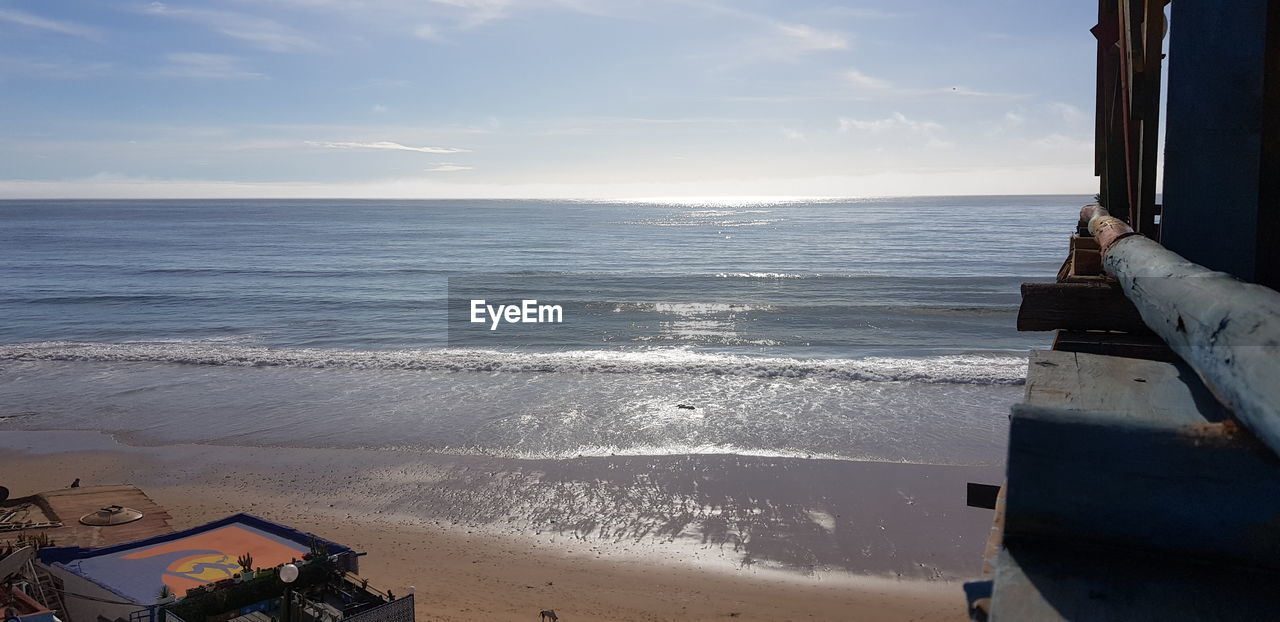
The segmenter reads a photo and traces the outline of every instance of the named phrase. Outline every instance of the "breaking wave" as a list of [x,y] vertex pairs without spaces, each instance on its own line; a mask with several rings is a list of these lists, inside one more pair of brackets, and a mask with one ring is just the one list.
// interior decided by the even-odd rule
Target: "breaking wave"
[[354,350],[295,348],[274,348],[205,341],[175,342],[99,343],[63,341],[0,345],[0,361],[148,362],[214,366],[277,367],[463,372],[664,374],[737,376],[763,378],[813,378],[849,381],[1000,385],[1024,384],[1027,357],[1013,354],[960,354],[923,357],[874,357],[839,359],[808,359],[785,357],[763,357],[699,352],[677,348],[634,350],[575,350],[552,352],[517,352],[480,349]]

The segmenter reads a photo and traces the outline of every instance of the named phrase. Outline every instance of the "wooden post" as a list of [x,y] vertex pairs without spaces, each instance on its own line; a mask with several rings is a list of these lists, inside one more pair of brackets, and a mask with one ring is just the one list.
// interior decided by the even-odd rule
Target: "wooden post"
[[1140,99],[1134,103],[1136,113],[1140,120],[1138,135],[1138,219],[1129,223],[1135,231],[1156,239],[1159,237],[1155,222],[1155,204],[1158,156],[1161,146],[1159,142],[1160,93],[1162,67],[1162,45],[1165,33],[1164,0],[1145,0],[1143,8],[1143,18],[1141,30],[1142,66]]
[[1017,331],[1084,330],[1102,330],[1135,333],[1149,333],[1141,316],[1116,284],[1096,283],[1024,283],[1021,287],[1022,300],[1017,319]]
[[1280,290],[1280,181],[1280,52],[1280,0],[1232,0],[1228,2],[1189,1],[1173,3],[1171,20],[1165,175],[1160,243],[1196,263]]
[[1104,253],[1104,266],[1119,282],[1127,298],[1134,304],[1146,324],[1188,363],[1220,400],[1270,448],[1280,454],[1280,292],[1258,285],[1241,282],[1228,274],[1212,271],[1189,261],[1145,237],[1133,235],[1116,241]]

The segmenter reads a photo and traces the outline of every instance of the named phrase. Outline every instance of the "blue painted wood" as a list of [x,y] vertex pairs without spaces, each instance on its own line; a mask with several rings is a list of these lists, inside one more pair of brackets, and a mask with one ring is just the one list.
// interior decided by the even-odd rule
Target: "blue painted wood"
[[1111,414],[1118,418],[1150,421],[1154,423],[1191,424],[1223,421],[1229,418],[1229,414],[1205,387],[1192,369],[1183,363],[1171,363],[1056,350],[1030,352],[1025,403],[1032,405]]
[[1116,547],[1099,548],[1073,543],[1063,546],[1027,546],[1012,544],[999,557],[989,619],[993,622],[1050,622],[1060,620],[1134,622],[1165,622],[1185,620],[1234,622],[1277,619],[1280,608],[1280,590],[1269,589],[1280,578],[1274,572],[1251,568],[1200,564],[1185,559],[1151,556]]
[[1203,424],[1162,423],[1102,413],[1021,404],[1014,406],[1010,431],[1005,529],[1005,544],[1022,539],[1065,544],[1087,542],[1280,569],[1280,459],[1245,430],[1231,423]]
[[1262,176],[1264,117],[1278,112],[1264,110],[1265,51],[1269,24],[1266,0],[1181,0],[1171,5],[1163,202],[1160,242],[1195,263],[1253,281],[1257,272],[1259,211],[1276,207],[1266,204],[1264,185],[1277,183]]

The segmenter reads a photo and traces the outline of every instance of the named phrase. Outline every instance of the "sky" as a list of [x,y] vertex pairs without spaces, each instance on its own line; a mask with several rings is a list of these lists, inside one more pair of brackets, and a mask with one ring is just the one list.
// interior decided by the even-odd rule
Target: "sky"
[[640,0],[0,0],[0,198],[276,197],[431,198],[613,198],[711,196],[861,197],[895,195],[1093,193],[1092,154],[1096,5],[1076,0],[870,0],[857,2]]

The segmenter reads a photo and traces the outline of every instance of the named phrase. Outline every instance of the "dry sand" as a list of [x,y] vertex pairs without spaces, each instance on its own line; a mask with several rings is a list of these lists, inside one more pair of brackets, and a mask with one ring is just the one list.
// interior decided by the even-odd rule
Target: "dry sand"
[[[832,572],[798,572],[732,564],[714,547],[683,549],[643,545],[647,538],[604,540],[580,537],[576,529],[526,533],[524,528],[501,533],[463,520],[429,520],[420,508],[401,508],[403,498],[391,498],[355,474],[373,468],[382,480],[408,474],[403,457],[353,451],[334,462],[332,451],[208,446],[126,447],[93,433],[5,432],[0,439],[0,482],[17,495],[63,487],[78,476],[88,485],[134,482],[172,513],[174,528],[186,528],[242,510],[300,528],[368,553],[359,564],[374,587],[403,594],[409,585],[416,587],[418,620],[536,620],[538,610],[554,608],[564,621],[596,620],[965,620],[965,603],[957,579],[907,580]],[[981,557],[973,555],[975,575]]]

